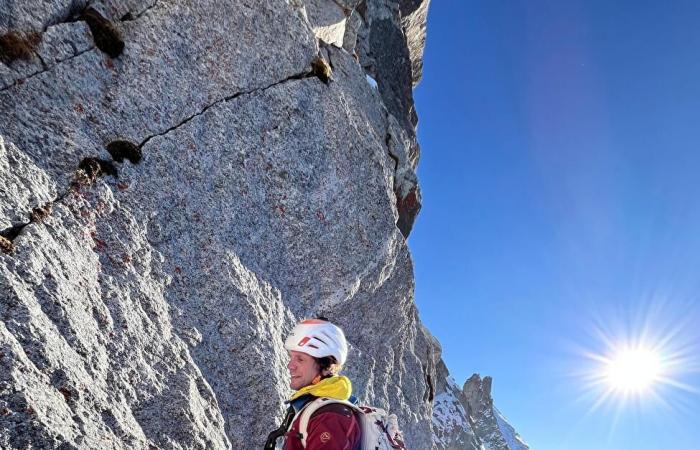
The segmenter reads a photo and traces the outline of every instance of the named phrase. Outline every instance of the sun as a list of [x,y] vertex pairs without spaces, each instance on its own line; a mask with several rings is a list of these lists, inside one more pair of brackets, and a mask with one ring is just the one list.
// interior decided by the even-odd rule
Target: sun
[[645,347],[631,348],[626,347],[616,351],[612,356],[606,359],[606,363],[603,367],[603,377],[610,387],[619,392],[627,394],[640,394],[652,388],[654,384],[661,380],[663,373],[662,359],[658,351]]
[[690,395],[700,395],[699,387],[688,383],[700,370],[700,342],[698,338],[694,306],[683,313],[669,313],[662,303],[652,303],[646,307],[639,305],[635,314],[615,314],[609,312],[584,325],[585,331],[580,335],[581,341],[572,347],[572,357],[567,373],[573,380],[573,385],[579,394],[578,399],[589,404],[588,412],[592,413],[601,409],[614,412],[616,417],[624,411],[638,413],[657,413],[660,407],[671,413],[676,413],[684,409]]

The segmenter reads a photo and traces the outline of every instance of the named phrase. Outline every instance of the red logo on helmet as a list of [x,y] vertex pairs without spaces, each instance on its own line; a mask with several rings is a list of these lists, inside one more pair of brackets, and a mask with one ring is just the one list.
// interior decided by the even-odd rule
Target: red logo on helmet
[[310,339],[310,337],[303,337],[305,338],[301,339],[297,345],[300,347],[303,347]]

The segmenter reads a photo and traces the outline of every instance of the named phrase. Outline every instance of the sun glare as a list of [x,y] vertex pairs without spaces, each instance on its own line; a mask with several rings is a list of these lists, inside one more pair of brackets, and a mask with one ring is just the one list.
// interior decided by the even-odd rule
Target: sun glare
[[677,412],[686,406],[688,396],[700,394],[696,386],[690,385],[686,381],[692,374],[700,371],[700,339],[691,319],[697,316],[689,313],[682,316],[667,316],[660,304],[640,309],[639,316],[621,319],[614,314],[605,314],[605,321],[598,320],[587,329],[588,344],[575,347],[578,356],[569,374],[575,378],[580,394],[580,400],[590,403],[589,413],[605,408],[619,412],[624,410],[641,411],[658,411],[660,406],[671,412]]
[[654,385],[659,379],[662,374],[662,368],[661,359],[657,352],[644,348],[625,348],[612,355],[604,369],[604,375],[611,388],[626,393],[641,393]]

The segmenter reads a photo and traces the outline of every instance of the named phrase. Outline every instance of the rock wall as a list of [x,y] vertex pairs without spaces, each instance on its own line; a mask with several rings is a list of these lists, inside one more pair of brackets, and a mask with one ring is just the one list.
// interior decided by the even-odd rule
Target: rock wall
[[[13,2],[0,2],[0,181],[0,231],[3,251],[0,255],[0,448],[259,448],[282,414],[282,402],[289,394],[283,338],[298,318],[326,314],[345,328],[353,349],[347,370],[363,400],[400,412],[412,448],[430,448],[434,341],[420,323],[413,301],[413,270],[405,240],[418,208],[415,129],[406,127],[413,100],[398,97],[411,84],[411,63],[398,7],[394,2],[200,1]],[[404,57],[400,82],[379,77],[377,90],[368,84],[362,62],[371,57],[378,67],[386,67],[390,53],[380,53],[381,35],[387,32]]]
[[446,434],[433,420],[433,403],[446,375],[438,344],[421,323],[413,299],[413,268],[405,239],[421,206],[415,170],[418,159],[412,87],[420,79],[428,0],[196,0],[78,0],[28,1],[0,0],[0,449],[255,449],[280,419],[289,392],[283,339],[298,319],[323,314],[344,327],[352,348],[346,371],[362,401],[398,412],[411,449],[435,448],[433,433]]

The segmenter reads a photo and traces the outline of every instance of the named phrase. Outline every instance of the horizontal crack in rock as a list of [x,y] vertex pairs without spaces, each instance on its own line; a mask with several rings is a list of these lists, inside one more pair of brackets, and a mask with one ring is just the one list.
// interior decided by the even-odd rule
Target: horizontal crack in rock
[[155,0],[154,3],[138,13],[135,14],[131,12],[126,13],[121,19],[120,17],[120,21],[124,22],[137,20],[145,14],[152,9],[158,4],[158,0]]
[[[43,60],[41,62],[44,70],[32,74],[15,80],[11,83],[0,87],[0,92],[10,89],[15,86],[23,84],[26,81],[51,70],[57,66],[96,48],[102,48],[96,45],[82,51],[78,52],[67,58],[58,61],[49,67]],[[83,11],[72,11],[64,20],[49,24],[45,26],[41,33],[35,33],[40,35],[51,27],[63,24],[76,22],[85,19],[84,13],[91,7],[87,6]],[[133,21],[138,19],[158,4],[156,0],[153,4],[135,15],[129,12],[120,21]],[[89,21],[85,20],[90,28],[94,38],[97,39]],[[110,46],[110,50],[116,51],[118,44]],[[21,58],[26,58],[27,51],[23,49]],[[71,47],[75,48],[74,44],[70,43]],[[111,53],[104,50],[107,53],[111,55]]]
[[219,104],[227,102],[241,96],[263,91],[274,87],[289,81],[297,80],[316,77],[316,73],[313,71],[306,71],[286,78],[280,81],[275,82],[267,86],[246,91],[238,92],[215,101],[212,103],[206,106],[198,112],[186,118],[179,123],[169,128],[162,132],[151,135],[145,138],[138,146],[141,149],[152,139],[156,137],[163,136],[186,124],[196,117],[200,116],[213,107]]
[[23,78],[20,78],[11,83],[0,88],[0,92],[10,89],[25,82],[30,79],[50,71],[59,65],[63,63],[71,60],[83,54],[95,49],[96,47],[93,46],[62,60],[57,61],[54,65],[50,66],[48,69],[40,71],[30,75]]
[[14,249],[13,241],[19,236],[21,232],[27,225],[43,223],[51,214],[54,205],[61,202],[71,194],[77,191],[82,187],[91,185],[96,181],[98,177],[106,175],[117,177],[118,173],[116,168],[111,162],[97,158],[91,157],[86,157],[80,162],[78,167],[73,176],[73,179],[68,189],[64,192],[56,196],[54,199],[32,209],[29,217],[29,221],[17,224],[0,231],[0,250],[8,254],[12,253]]
[[[82,160],[74,174],[71,184],[67,191],[59,195],[53,200],[33,209],[28,222],[15,225],[0,232],[0,250],[9,254],[14,250],[13,240],[19,235],[23,228],[32,223],[40,223],[50,216],[52,205],[60,202],[72,193],[76,192],[82,186],[88,186],[94,183],[98,177],[103,175],[118,176],[116,167],[109,161],[93,157],[87,157]],[[290,81],[316,77],[315,70],[310,70],[288,77],[264,87],[236,93],[218,100],[206,106],[200,111],[188,117],[184,120],[162,132],[149,136],[138,145],[138,158],[131,162],[140,162],[141,150],[152,138],[165,135],[186,124],[196,117],[203,114],[212,107],[244,95],[260,92]],[[130,156],[123,155],[131,160]]]

